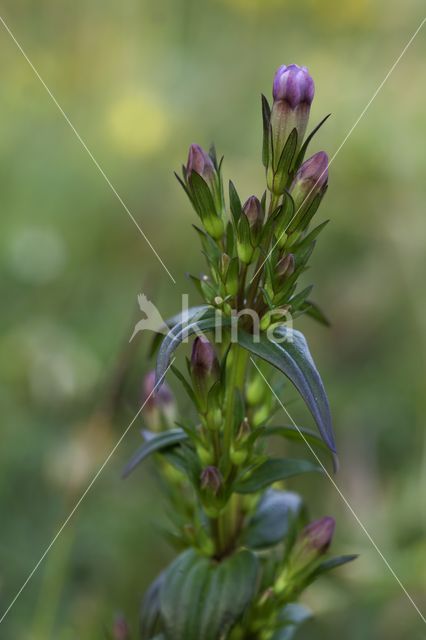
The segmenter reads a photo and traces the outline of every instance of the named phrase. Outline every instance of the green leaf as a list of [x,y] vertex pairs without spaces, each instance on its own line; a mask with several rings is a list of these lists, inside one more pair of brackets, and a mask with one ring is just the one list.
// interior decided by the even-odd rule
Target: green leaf
[[331,327],[331,323],[325,315],[324,312],[320,309],[316,303],[307,300],[306,303],[308,305],[306,310],[306,314],[314,319],[321,324],[327,327]]
[[272,637],[271,640],[292,640],[300,626],[307,620],[312,617],[311,611],[299,603],[289,603],[279,612],[279,620],[282,626]]
[[198,555],[192,548],[180,555],[167,571],[164,585],[161,591],[161,612],[168,640],[217,640],[225,637],[229,630],[242,615],[254,596],[256,591],[258,564],[256,556],[248,550],[241,551],[219,563]]
[[303,505],[301,497],[297,494],[292,492],[268,489],[263,495],[258,504],[255,512],[249,521],[243,535],[242,542],[252,549],[263,549],[280,543],[287,534],[293,524],[300,514]]
[[171,356],[184,339],[195,333],[209,330],[215,328],[219,323],[223,326],[231,324],[231,318],[227,318],[222,315],[215,309],[211,307],[204,307],[202,312],[198,315],[192,316],[189,321],[179,322],[174,326],[164,338],[159,351],[157,359],[156,372],[156,380],[162,380],[169,365]]
[[146,440],[133,456],[126,466],[121,476],[125,478],[146,458],[153,453],[175,447],[185,441],[188,437],[182,429],[171,429],[171,430],[154,435],[150,432],[145,431],[144,434],[149,434],[149,439]]
[[263,132],[262,157],[263,166],[267,167],[269,163],[269,148],[270,140],[269,142],[270,132],[270,122],[271,110],[267,98],[262,94],[261,98],[262,102],[262,110]]
[[317,446],[329,452],[329,448],[321,438],[317,436],[315,432],[306,428],[290,426],[265,426],[259,428],[253,432],[253,439],[275,436],[280,436],[288,440],[300,442],[306,445],[306,441],[313,446]]
[[159,327],[159,331],[152,341],[150,350],[149,354],[150,358],[156,351],[158,347],[162,340],[162,332],[166,333],[180,322],[189,322],[192,317],[197,316],[205,311],[210,308],[208,305],[200,305],[198,306],[192,307],[171,317],[165,321],[163,326]]
[[287,339],[280,344],[269,339],[266,334],[260,334],[258,343],[249,334],[240,330],[238,334],[238,341],[241,346],[274,366],[285,374],[291,381],[299,392],[313,415],[321,435],[328,447],[334,452],[336,451],[329,405],[326,393],[320,376],[308,348],[307,342],[301,332],[283,327],[276,327],[274,333],[282,336]]
[[291,250],[294,254],[302,251],[310,245],[317,237],[329,222],[329,219],[320,224],[307,234],[303,239],[292,246]]
[[249,476],[238,481],[233,489],[238,493],[254,493],[263,489],[276,482],[305,473],[322,471],[321,467],[306,460],[291,459],[285,458],[275,458],[267,460],[253,470]]
[[234,219],[235,223],[237,223],[242,211],[242,204],[236,189],[232,181],[230,179],[229,184],[229,193],[230,207],[232,215]]
[[336,557],[331,558],[324,561],[309,575],[305,584],[307,585],[310,584],[321,575],[328,572],[333,570],[343,565],[353,561],[358,558],[358,555],[354,554],[350,555],[344,555]]
[[148,589],[142,601],[139,615],[140,623],[140,640],[148,640],[152,638],[154,633],[158,632],[158,627],[160,620],[160,594],[164,581],[164,571],[153,582]]
[[297,169],[303,161],[306,151],[310,142],[314,136],[317,132],[331,115],[332,114],[327,114],[323,119],[310,133],[307,137],[301,148],[297,157],[296,164]]

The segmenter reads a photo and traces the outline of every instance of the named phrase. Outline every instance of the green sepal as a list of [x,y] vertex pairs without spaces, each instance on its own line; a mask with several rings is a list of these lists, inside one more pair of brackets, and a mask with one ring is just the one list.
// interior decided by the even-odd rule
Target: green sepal
[[241,215],[237,227],[237,248],[238,256],[241,261],[246,264],[250,264],[253,256],[254,250],[251,241],[251,234],[250,227],[248,219],[246,215]]
[[262,107],[263,136],[262,151],[262,162],[265,167],[268,167],[269,161],[270,135],[270,124],[271,110],[267,99],[263,94],[261,95]]
[[311,140],[312,140],[314,136],[326,121],[331,115],[331,113],[323,118],[320,122],[310,133],[307,137],[302,146],[299,152],[296,160],[295,165],[296,170],[299,168],[303,161],[309,144]]
[[235,223],[237,223],[240,217],[242,210],[242,205],[237,191],[232,181],[230,179],[229,184],[229,195],[230,207],[233,218]]

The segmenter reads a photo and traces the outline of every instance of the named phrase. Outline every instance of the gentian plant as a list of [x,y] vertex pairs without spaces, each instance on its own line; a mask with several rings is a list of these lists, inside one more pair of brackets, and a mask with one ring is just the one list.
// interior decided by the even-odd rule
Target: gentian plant
[[[263,135],[262,156],[267,186],[262,196],[251,195],[243,204],[232,181],[229,185],[229,206],[225,202],[222,166],[213,147],[208,153],[196,144],[190,147],[188,159],[178,178],[199,218],[196,228],[209,271],[200,277],[191,276],[204,303],[168,320],[168,334],[155,338],[152,351],[158,350],[156,372],[148,372],[144,385],[146,426],[144,442],[125,469],[126,476],[149,455],[154,455],[170,506],[171,528],[168,536],[180,553],[169,567],[163,569],[146,594],[141,607],[139,639],[149,640],[288,640],[310,613],[298,600],[303,590],[323,574],[356,556],[327,557],[336,522],[329,516],[310,522],[307,508],[300,496],[284,487],[288,477],[325,470],[311,451],[327,451],[335,468],[337,459],[328,399],[303,334],[293,328],[293,320],[304,313],[325,324],[327,319],[310,299],[311,285],[298,291],[298,281],[306,269],[317,238],[327,223],[311,224],[328,186],[328,157],[322,151],[305,160],[308,144],[325,119],[305,138],[315,85],[305,66],[280,66],[273,81],[273,104],[262,95]],[[318,432],[294,425],[274,424],[274,415],[281,405],[281,388],[276,393],[270,383],[277,371],[290,380],[310,410]],[[308,460],[271,456],[268,441],[272,435],[301,443]],[[194,408],[179,419],[173,395],[163,378],[170,370],[178,377]],[[193,341],[185,372],[174,366],[174,351],[191,336]],[[128,628],[120,626],[120,638],[130,637]]]

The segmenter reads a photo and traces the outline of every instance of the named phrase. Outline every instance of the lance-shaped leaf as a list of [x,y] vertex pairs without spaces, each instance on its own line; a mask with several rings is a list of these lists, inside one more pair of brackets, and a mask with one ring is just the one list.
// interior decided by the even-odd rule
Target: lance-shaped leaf
[[165,337],[162,343],[157,357],[156,374],[157,381],[162,380],[168,368],[172,354],[181,343],[184,340],[191,335],[196,333],[210,330],[220,325],[223,326],[231,324],[231,318],[226,318],[216,309],[207,306],[207,309],[196,316],[193,316],[189,321],[179,322],[173,327]]
[[145,432],[144,433],[146,439],[148,433],[151,434],[150,435],[134,455],[126,466],[122,474],[125,479],[134,469],[138,465],[146,458],[153,453],[172,448],[180,444],[188,438],[187,434],[181,429],[173,429],[153,436],[150,432]]
[[260,334],[259,341],[255,341],[251,335],[240,330],[238,334],[239,344],[252,353],[273,365],[287,376],[297,389],[305,401],[315,420],[321,435],[328,447],[334,452],[336,451],[329,405],[327,396],[320,376],[310,353],[306,340],[301,332],[282,327],[275,328],[275,334],[283,337],[284,341],[280,343],[274,341],[265,334]]
[[306,443],[307,442],[322,449],[329,451],[329,449],[323,440],[313,431],[302,427],[286,426],[278,426],[274,425],[268,426],[260,427],[252,433],[252,439],[254,439],[275,436],[279,436],[291,441]]
[[358,558],[359,555],[353,554],[351,555],[344,555],[330,558],[324,561],[311,572],[304,582],[304,587],[309,585],[321,575],[328,572],[333,570],[343,565],[353,561]]
[[152,356],[156,352],[158,347],[162,340],[162,334],[166,335],[170,330],[180,322],[189,322],[191,319],[204,313],[210,307],[207,305],[201,305],[186,309],[179,313],[169,318],[159,327],[155,336],[152,341],[149,355]]
[[301,474],[311,472],[321,472],[321,467],[307,460],[303,460],[284,458],[275,458],[267,460],[253,470],[249,476],[237,481],[234,490],[238,493],[246,494],[247,493],[254,493],[263,489],[276,482]]
[[243,535],[242,542],[252,549],[263,549],[280,543],[287,534],[295,521],[301,512],[303,503],[301,498],[298,494],[287,491],[280,491],[272,489],[268,489],[263,495],[258,504],[255,512],[249,521]]
[[278,619],[281,626],[279,630],[276,631],[271,640],[292,640],[300,626],[307,620],[312,617],[311,611],[299,603],[290,603],[281,609]]
[[193,550],[188,550],[179,556],[167,571],[165,582],[161,591],[161,612],[168,640],[215,640],[226,637],[229,630],[242,615],[255,595],[257,583],[258,563],[256,556],[248,550],[241,551],[219,563],[199,555]]
[[158,627],[160,620],[160,594],[162,586],[164,582],[164,571],[153,582],[148,589],[141,603],[139,618],[140,618],[140,640],[150,640],[155,632],[158,631]]

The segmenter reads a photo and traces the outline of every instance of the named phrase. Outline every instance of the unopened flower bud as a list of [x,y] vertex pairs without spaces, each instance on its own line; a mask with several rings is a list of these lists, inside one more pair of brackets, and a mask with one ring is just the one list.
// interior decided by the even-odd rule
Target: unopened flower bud
[[251,229],[256,233],[259,231],[262,226],[264,218],[264,212],[260,202],[258,198],[253,195],[247,199],[243,206],[243,211],[247,217]]
[[124,617],[120,615],[116,617],[113,628],[113,640],[130,640],[130,630],[128,625]]
[[301,534],[301,537],[309,546],[320,554],[326,553],[331,543],[334,534],[335,526],[335,521],[333,517],[326,516],[307,525]]
[[301,165],[296,174],[291,189],[291,193],[297,210],[303,205],[309,204],[317,195],[322,193],[327,185],[328,179],[328,157],[326,152],[320,151],[312,156]]
[[199,336],[195,340],[193,344],[191,359],[191,369],[194,375],[201,378],[205,378],[211,375],[212,373],[217,371],[218,363],[214,347],[207,338],[203,336]]
[[325,554],[331,544],[335,528],[335,520],[331,517],[326,516],[309,524],[302,530],[297,539],[291,555],[291,564],[294,570],[300,570],[307,566],[324,554]]
[[[221,238],[224,232],[224,225],[222,217],[224,207],[222,186],[220,172],[216,168],[212,159],[199,145],[193,144],[189,150],[187,165],[184,171],[185,188],[191,199],[193,206],[200,217],[206,230],[213,238],[217,240]],[[203,179],[195,179],[195,175]]]
[[196,144],[192,144],[189,149],[187,164],[186,167],[187,175],[188,179],[194,171],[204,178],[207,183],[213,185],[215,177],[215,168],[209,155],[202,148],[202,147]]
[[251,429],[249,421],[247,417],[245,417],[241,423],[237,433],[237,440],[240,445],[240,443],[244,443],[247,441],[251,434]]
[[291,276],[294,272],[295,268],[295,260],[294,255],[291,253],[280,259],[278,263],[276,268],[276,272],[279,277],[280,282]]
[[161,419],[164,418],[169,426],[174,422],[176,415],[176,405],[174,396],[168,385],[164,382],[160,385],[156,384],[156,376],[155,371],[150,371],[145,376],[143,382],[143,400],[144,404],[143,413],[145,419],[152,430],[157,430],[161,425]]
[[204,409],[206,408],[206,401],[208,392],[219,373],[219,365],[214,347],[205,336],[200,336],[195,339],[193,345],[190,366],[193,383],[195,392]]
[[314,82],[306,67],[302,67],[294,64],[288,66],[282,65],[275,74],[273,85],[273,103],[270,120],[272,134],[273,166],[268,166],[268,186],[275,193],[279,195],[284,193],[289,167],[283,168],[283,175],[276,175],[282,152],[291,132],[296,128],[297,136],[296,154],[301,145],[306,131],[309,118],[310,108],[314,95]]
[[200,478],[200,485],[202,489],[208,491],[214,495],[217,495],[222,485],[222,478],[219,469],[214,466],[207,466],[202,472]]
[[295,64],[283,65],[279,67],[275,75],[273,85],[273,97],[274,101],[271,116],[271,122],[274,145],[274,153],[278,158],[292,129],[296,128],[298,136],[298,146],[300,146],[306,131],[310,111],[310,107],[313,100],[315,91],[314,82],[306,67],[301,67]]

